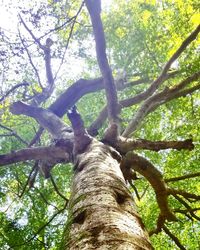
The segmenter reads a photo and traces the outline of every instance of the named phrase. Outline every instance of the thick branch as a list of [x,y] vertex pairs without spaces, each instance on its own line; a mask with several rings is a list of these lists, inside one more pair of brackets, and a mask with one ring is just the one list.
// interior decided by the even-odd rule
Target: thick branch
[[48,99],[51,95],[54,89],[54,79],[52,71],[51,62],[51,51],[50,47],[52,46],[53,42],[49,37],[48,39],[47,37],[45,46],[41,45],[40,47],[43,51],[44,52],[45,70],[46,70],[47,86],[44,88],[42,88],[42,92],[36,95],[34,99],[35,99],[35,103],[33,103],[37,105],[43,102]]
[[122,153],[126,153],[129,151],[139,149],[146,149],[150,150],[157,151],[168,149],[174,149],[179,150],[186,149],[190,150],[194,149],[194,146],[192,142],[192,139],[188,139],[184,141],[151,141],[143,139],[134,140],[132,139],[128,139],[121,137],[120,137],[117,144],[117,149]]
[[77,101],[83,96],[88,93],[96,92],[97,91],[103,89],[103,80],[102,78],[98,78],[96,79],[90,80],[80,79],[67,89],[64,93],[60,95],[57,99],[49,108],[49,110],[50,110],[58,116],[61,117],[67,112],[67,110],[74,106]]
[[40,124],[42,126],[50,132],[54,138],[59,139],[59,138],[72,139],[72,137],[70,131],[71,131],[69,127],[64,124],[60,118],[59,118],[54,114],[50,111],[46,110],[42,108],[34,107],[30,105],[28,105],[22,102],[18,101],[13,104],[10,108],[10,109],[12,113],[17,115],[21,114],[35,118]]
[[92,140],[92,139],[89,135],[85,129],[83,121],[80,115],[77,111],[75,106],[70,110],[69,110],[67,114],[70,121],[71,121],[74,133],[74,155],[82,153]]
[[149,161],[142,157],[132,152],[128,152],[125,157],[122,161],[122,167],[120,168],[127,167],[132,168],[146,178],[150,183],[154,190],[156,194],[156,196],[157,202],[161,212],[161,217],[165,218],[170,221],[176,221],[175,215],[172,212],[169,207],[167,199],[168,197],[168,189],[163,179],[162,175]]
[[39,159],[46,160],[53,160],[51,159],[63,160],[68,161],[69,157],[69,154],[63,149],[59,147],[53,146],[49,146],[51,147],[40,147],[23,149],[15,152],[12,152],[8,154],[0,155],[0,166],[8,165],[14,163],[30,160],[41,160]]
[[112,74],[108,61],[106,53],[106,45],[104,31],[102,23],[100,14],[101,12],[101,1],[99,0],[86,0],[86,5],[91,19],[96,45],[96,49],[97,59],[99,66],[100,70],[104,80],[104,84],[108,106],[108,116],[110,121],[118,122],[118,115],[119,111],[118,104],[117,93]]
[[51,51],[50,47],[52,46],[53,42],[50,38],[47,38],[46,43],[46,44],[43,49],[45,55],[44,59],[45,61],[46,75],[48,82],[49,87],[50,87],[51,89],[54,84],[54,80],[52,72],[51,63]]

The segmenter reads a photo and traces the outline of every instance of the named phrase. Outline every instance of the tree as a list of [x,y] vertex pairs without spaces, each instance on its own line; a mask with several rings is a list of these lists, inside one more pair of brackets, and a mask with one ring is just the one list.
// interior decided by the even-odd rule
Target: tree
[[[200,174],[198,170],[199,140],[198,130],[199,106],[198,108],[199,86],[198,34],[200,27],[197,23],[198,15],[195,10],[199,3],[193,1],[185,3],[181,1],[123,1],[117,1],[115,5],[111,5],[101,18],[101,0],[87,0],[83,1],[66,1],[65,5],[59,1],[42,2],[36,8],[29,6],[18,14],[20,23],[17,36],[7,37],[5,30],[1,31],[2,92],[1,101],[1,153],[0,157],[1,173],[1,199],[4,204],[14,203],[14,207],[1,215],[1,244],[4,249],[57,249],[62,236],[59,232],[63,229],[62,240],[60,249],[153,249],[148,236],[153,236],[153,245],[159,250],[159,236],[163,241],[163,250],[176,246],[181,249],[197,249],[199,243],[196,235],[199,231],[196,225],[199,221],[199,199],[197,178]],[[86,79],[81,78],[72,83],[73,75],[66,76],[70,71],[63,67],[71,66],[66,60],[70,55],[69,51],[80,58],[79,65],[84,61],[85,65],[81,73]],[[136,209],[133,196],[138,204],[149,235]],[[73,180],[69,183],[71,169],[73,169]],[[96,49],[95,57],[91,51],[95,43]],[[186,240],[191,233],[194,229],[192,239]],[[64,230],[63,219],[68,218]],[[165,240],[164,233],[172,240]],[[46,67],[42,70],[42,62]],[[27,207],[33,211],[27,211]]]

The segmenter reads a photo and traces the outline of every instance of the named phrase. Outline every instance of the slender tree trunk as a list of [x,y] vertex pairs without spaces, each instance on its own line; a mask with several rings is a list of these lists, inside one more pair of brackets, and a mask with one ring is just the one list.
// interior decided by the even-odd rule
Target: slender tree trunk
[[117,249],[121,250],[130,249],[153,249],[149,241],[147,232],[145,230],[142,222],[136,210],[132,196],[126,186],[115,152],[109,147],[97,141],[93,141],[87,148],[85,152],[77,157],[77,163],[72,188],[72,193],[70,203],[70,211],[68,224],[64,233],[63,240],[62,249],[70,250],[78,249],[82,250],[99,249]]

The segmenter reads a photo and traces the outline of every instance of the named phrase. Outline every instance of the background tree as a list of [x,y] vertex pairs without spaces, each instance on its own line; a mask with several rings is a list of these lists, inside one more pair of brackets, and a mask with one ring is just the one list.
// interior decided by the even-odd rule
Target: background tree
[[[102,7],[103,32],[100,16],[100,1],[78,1],[44,1],[27,3],[24,8],[22,1],[16,5],[19,23],[10,33],[4,29],[0,29],[1,41],[0,58],[1,62],[0,147],[1,152],[0,161],[1,184],[0,195],[2,206],[0,215],[1,219],[1,249],[57,249],[61,240],[66,218],[68,218],[65,235],[71,226],[68,201],[74,164],[76,173],[83,177],[79,156],[88,151],[86,147],[96,138],[113,149],[106,147],[113,159],[117,158],[130,191],[135,198],[139,211],[151,237],[155,249],[197,249],[199,245],[199,168],[199,76],[199,5],[198,1],[127,1],[118,1]],[[124,204],[125,199],[119,193],[116,198],[118,203]],[[72,107],[76,104],[81,116]],[[106,38],[107,51],[104,42],[104,31]],[[76,223],[84,219],[79,216]],[[69,109],[69,119],[65,115]]]

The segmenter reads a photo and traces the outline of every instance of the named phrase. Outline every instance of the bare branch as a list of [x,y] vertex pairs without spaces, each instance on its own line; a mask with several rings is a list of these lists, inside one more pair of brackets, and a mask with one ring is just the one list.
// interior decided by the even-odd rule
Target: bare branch
[[143,139],[134,140],[132,139],[128,139],[121,137],[120,137],[117,143],[117,148],[120,152],[125,153],[126,153],[129,151],[139,149],[146,149],[150,150],[157,151],[168,149],[174,149],[179,150],[186,149],[190,150],[194,149],[194,146],[192,142],[192,139],[188,139],[184,141],[151,141]]
[[40,108],[29,105],[19,101],[11,105],[10,109],[12,113],[17,115],[21,114],[29,116],[35,118],[40,124],[42,126],[49,131],[53,137],[57,139],[62,138],[68,139],[66,138],[72,139],[73,136],[71,132],[72,132],[70,128],[66,125],[64,123],[62,120],[50,111]]
[[15,137],[24,144],[28,146],[28,143],[22,138],[13,130],[1,124],[0,123],[0,127],[11,132],[8,136],[14,136]]
[[107,106],[103,108],[99,114],[99,115],[95,121],[93,122],[92,123],[88,129],[87,130],[90,135],[95,136],[98,134],[98,130],[103,126],[103,124],[105,121],[107,117]]
[[168,188],[168,193],[174,195],[180,195],[187,199],[193,199],[197,201],[200,200],[200,195],[192,194],[187,192],[183,190],[178,190],[170,188],[169,190]]
[[36,143],[38,141],[44,130],[44,128],[40,126],[32,140],[30,142],[28,146],[30,147]]
[[58,207],[56,207],[56,206],[52,204],[46,199],[45,194],[42,193],[39,188],[35,188],[34,190],[38,190],[37,191],[41,197],[44,202],[48,205],[53,207],[57,210],[59,211]]
[[117,93],[112,74],[108,61],[106,53],[106,44],[103,26],[102,23],[100,14],[101,12],[101,2],[100,0],[96,0],[95,2],[91,0],[86,0],[85,2],[91,19],[96,45],[96,49],[97,59],[101,73],[103,77],[108,107],[108,116],[111,123],[114,122],[118,123],[119,122],[118,118],[119,110],[117,95]]
[[[185,209],[186,210],[180,209],[174,209],[174,212],[181,213],[183,213],[184,214],[189,212],[189,210]],[[192,208],[191,211],[195,212],[200,210],[200,208]]]
[[162,227],[163,227],[165,222],[165,218],[163,216],[159,215],[157,220],[157,224],[156,228],[152,230],[149,232],[149,236],[152,236],[153,234],[157,234],[161,232],[162,231]]
[[[185,79],[180,83],[174,87],[170,89],[167,88],[161,92],[150,97],[144,102],[140,108],[136,113],[132,120],[129,124],[127,128],[125,130],[122,135],[126,137],[136,130],[146,115],[153,111],[156,108],[162,104],[166,103],[166,102],[178,97],[177,95],[182,96],[183,93],[180,95],[179,91],[183,89],[186,86],[193,81],[196,81],[200,76],[200,71],[195,73],[191,76]],[[196,90],[196,87],[195,89],[192,90]],[[186,94],[185,91],[184,94]]]
[[172,211],[170,210],[167,199],[169,194],[168,193],[168,189],[166,183],[164,182],[162,174],[146,159],[132,152],[128,152],[125,157],[126,158],[122,159],[121,168],[125,167],[132,168],[143,176],[149,181],[155,192],[158,205],[160,209],[162,217],[170,221],[176,221],[176,218]]
[[51,174],[50,179],[55,190],[58,195],[62,198],[68,203],[69,200],[60,192],[52,176]]
[[[54,42],[49,38],[46,39],[46,44],[44,45],[41,44],[40,39],[37,39],[33,33],[28,27],[20,15],[19,16],[21,21],[25,28],[29,33],[35,42],[39,47],[39,48],[43,50],[44,54],[45,67],[46,71],[46,75],[48,84],[46,88],[43,88],[43,89],[42,93],[41,93],[35,97],[36,103],[37,104],[39,104],[45,100],[52,94],[54,87],[54,79],[51,66],[51,50],[50,48]],[[36,73],[37,77],[39,77],[38,71],[37,70],[34,65],[30,56],[28,52],[30,62],[34,69]],[[41,83],[40,81],[40,84],[42,87]]]
[[197,85],[190,88],[188,88],[186,89],[173,94],[174,95],[172,95],[168,97],[170,98],[166,99],[165,103],[173,99],[181,97],[184,97],[190,94],[191,94],[197,90],[199,90],[200,88],[200,84],[197,84]]
[[35,74],[37,77],[38,82],[41,88],[43,89],[43,88],[40,77],[39,73],[36,67],[33,62],[32,58],[26,45],[23,38],[22,38],[20,30],[18,30],[19,36],[23,46],[26,52],[30,63],[35,73]]
[[38,44],[39,47],[43,50],[44,47],[43,46],[40,42],[40,40],[36,38],[32,31],[30,30],[26,24],[20,14],[19,17],[23,25],[28,32],[31,36],[36,44]]
[[36,169],[37,167],[38,169],[38,161],[36,161],[31,170],[28,177],[23,189],[21,193],[20,195],[19,193],[19,197],[20,199],[23,195],[25,191],[27,186],[29,185],[29,187],[31,186],[29,184],[31,179],[32,175]]
[[[96,120],[92,123],[88,129],[89,135],[90,133],[93,137],[94,136],[98,134],[98,130],[100,129],[107,118],[108,114],[107,113],[107,106],[105,106],[101,111],[99,115]],[[119,101],[119,108],[122,109],[126,107],[130,107],[131,106],[139,103],[143,101],[148,96],[146,92],[145,91],[141,93],[140,93],[133,97],[129,98]],[[116,82],[117,90],[121,90],[125,88],[137,85],[143,83],[148,82],[148,79],[141,79],[134,81],[125,84],[121,84],[123,85],[119,87],[118,86],[117,80]],[[164,79],[165,80],[169,79],[169,78],[173,77],[179,73],[176,71],[174,72],[168,73]]]
[[[63,64],[66,52],[68,48],[70,40],[71,39],[74,27],[79,14],[80,14],[81,11],[84,5],[84,1],[83,1],[80,7],[75,16],[72,16],[74,17],[69,20],[72,21],[73,21],[72,24],[68,38],[65,46],[65,50],[62,57],[60,64],[56,73],[55,74],[54,81],[55,81],[60,70]],[[64,25],[60,26],[60,27],[64,27],[62,26]]]
[[6,154],[0,155],[0,166],[3,166],[19,162],[23,161],[32,160],[41,160],[39,159],[48,160],[55,159],[59,160],[63,160],[68,161],[69,159],[69,154],[63,148],[54,146],[50,146],[52,147],[40,147],[30,148],[24,149]]
[[200,221],[200,218],[194,213],[195,211],[194,212],[190,205],[188,205],[188,204],[185,200],[180,197],[178,196],[180,195],[174,194],[172,195],[188,210],[188,214],[189,212],[191,216],[197,220]]
[[7,96],[13,92],[18,88],[20,87],[29,86],[30,84],[31,83],[23,82],[18,84],[17,84],[14,86],[9,90],[0,98],[0,102],[2,102]]
[[187,250],[180,242],[178,238],[173,234],[169,231],[169,229],[164,225],[163,225],[163,229],[164,231],[174,242],[181,250]]
[[200,172],[196,172],[198,173],[194,173],[181,176],[177,177],[169,178],[165,179],[165,182],[174,182],[182,180],[184,180],[192,178],[199,177],[200,176]]
[[152,83],[148,90],[149,97],[162,83],[163,81],[163,79],[166,75],[172,64],[181,54],[187,47],[187,46],[191,44],[191,42],[195,40],[197,36],[200,31],[200,25],[198,25],[196,29],[183,41],[181,45],[175,52],[171,57],[167,63],[165,65],[161,73],[157,79]]
[[92,139],[87,132],[84,126],[83,120],[82,119],[80,115],[77,111],[75,106],[70,110],[69,110],[67,114],[69,119],[71,122],[73,128],[74,134],[74,148],[73,150],[75,155],[78,154],[82,153],[89,144],[91,143]]
[[18,247],[24,245],[29,242],[36,238],[39,233],[53,221],[57,215],[61,213],[66,209],[68,202],[66,202],[63,208],[58,211],[52,215],[50,219],[36,231],[34,235],[27,240],[23,242],[25,243],[18,245],[20,244],[11,246],[13,248]]

